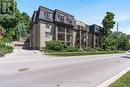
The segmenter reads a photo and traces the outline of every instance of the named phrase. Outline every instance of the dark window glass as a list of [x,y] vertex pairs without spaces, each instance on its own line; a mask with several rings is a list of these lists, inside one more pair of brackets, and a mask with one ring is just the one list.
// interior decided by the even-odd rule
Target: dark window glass
[[51,35],[50,32],[45,32],[46,36],[46,38],[50,38]]
[[47,28],[51,29],[51,24],[47,22],[45,22],[45,28]]
[[60,20],[60,22],[64,22],[64,15],[60,14],[59,13],[58,17]]
[[47,19],[51,19],[51,13],[46,11],[44,13],[44,17]]
[[69,17],[67,19],[69,23],[72,23],[72,19],[73,18]]
[[67,33],[73,34],[71,33],[73,33],[72,29],[67,29]]
[[58,34],[58,40],[64,41],[65,39],[65,35],[61,34]]
[[65,28],[61,26],[59,26],[58,29],[59,32],[65,32]]
[[70,42],[72,41],[72,36],[71,35],[67,35],[67,41]]

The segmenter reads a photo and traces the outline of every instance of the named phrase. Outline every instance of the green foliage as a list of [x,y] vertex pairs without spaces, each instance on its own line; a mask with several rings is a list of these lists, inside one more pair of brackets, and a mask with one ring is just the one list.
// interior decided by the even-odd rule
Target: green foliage
[[[107,48],[105,41],[107,41],[107,37],[110,36],[108,35],[112,33],[111,28],[112,30],[116,22],[114,20],[115,15],[111,12],[106,12],[106,15],[102,21],[103,29],[104,29],[103,42],[102,41],[103,45],[103,48],[106,49],[107,49],[106,46]],[[110,44],[111,44],[111,43],[110,42]]]
[[50,52],[60,51],[69,52],[75,52],[79,51],[79,48],[74,47],[70,46],[68,46],[65,44],[59,41],[48,41],[45,48],[44,46],[41,50],[47,52],[45,51]]
[[4,29],[1,25],[0,27],[0,31],[4,33]]
[[104,30],[105,35],[109,35],[111,32],[112,27],[113,28],[115,24],[114,17],[115,15],[111,12],[106,12],[106,15],[103,20],[102,23]]
[[130,87],[130,71],[128,72],[115,82],[108,87]]
[[16,33],[17,31],[17,36],[18,38],[22,37],[26,37],[27,35],[27,29],[24,23],[19,23],[16,28],[17,29]]
[[0,14],[13,14],[15,11],[15,7],[16,5],[15,0],[0,0]]
[[[29,32],[28,30],[30,22],[29,17],[27,14],[27,13],[24,12],[22,13],[18,10],[16,1],[12,0],[10,0],[11,2],[10,6],[6,8],[5,7],[4,9],[8,10],[6,9],[13,11],[13,14],[8,13],[8,12],[0,14],[0,25],[5,29],[5,33],[8,34],[8,33],[13,36],[10,37],[13,37],[14,40],[20,38],[21,37],[25,37],[29,34],[26,33]],[[2,2],[6,3],[6,1],[2,0]],[[2,6],[1,11],[3,8],[3,7]]]
[[47,49],[50,50],[59,51],[63,50],[63,46],[61,42],[59,41],[48,41],[46,45]]
[[82,50],[86,51],[95,51],[95,49],[90,47],[87,47]]
[[78,48],[70,46],[68,46],[68,47],[64,49],[64,51],[69,52],[76,52],[80,51]]
[[6,14],[8,15],[0,15],[0,25],[7,30],[5,31],[8,32],[10,28],[15,28],[18,23],[18,18],[14,16],[10,15]]
[[0,52],[5,53],[3,54],[11,53],[13,51],[13,47],[4,45],[5,46],[0,46]]
[[121,50],[128,50],[129,40],[126,34],[121,32],[119,32],[118,35],[118,49]]
[[13,51],[13,47],[12,46],[8,46],[8,42],[9,44],[11,42],[9,38],[5,37],[7,38],[3,38],[0,42],[0,53],[3,54],[1,53],[5,54],[10,53]]
[[23,12],[25,13],[20,13],[18,10],[16,13],[16,17],[20,20],[19,21],[16,27],[16,37],[15,35],[16,39],[18,39],[22,37],[27,37],[29,31],[28,27],[29,28],[30,23],[29,16],[28,17],[27,13]]
[[60,56],[76,56],[89,55],[95,55],[108,54],[113,54],[120,53],[124,53],[124,51],[90,51],[86,52],[55,52],[47,53],[47,55],[51,55]]
[[95,51],[103,51],[105,50],[99,47],[95,47],[95,49],[94,47]]
[[108,46],[106,50],[109,51],[116,51],[117,49],[117,47],[115,46]]
[[104,51],[104,49],[98,47],[90,48],[92,47],[87,47],[82,50],[87,51]]
[[109,49],[111,50],[111,47],[117,46],[117,36],[116,35],[112,33],[112,34],[109,35],[105,40],[105,45],[106,47],[104,48]]
[[63,48],[64,49],[68,47],[68,45],[64,43],[63,43],[62,42]]
[[105,39],[105,43],[106,49],[114,50],[118,50],[116,49],[121,50],[128,50],[130,47],[130,45],[128,35],[127,35],[124,33],[120,32],[116,33],[118,32],[114,32],[112,33]]

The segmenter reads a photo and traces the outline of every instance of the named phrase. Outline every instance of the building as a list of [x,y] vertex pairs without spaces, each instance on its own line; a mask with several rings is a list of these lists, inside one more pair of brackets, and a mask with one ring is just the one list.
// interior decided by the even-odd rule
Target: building
[[[67,13],[56,9],[54,10],[53,10],[40,6],[38,10],[39,11],[34,11],[34,13],[32,17],[32,22],[30,28],[30,47],[34,49],[39,49],[46,46],[46,42],[52,40],[60,41],[68,45],[75,47],[84,48],[90,46],[89,44],[95,46],[95,44],[99,45],[96,42],[94,43],[93,44],[94,40],[92,40],[89,41],[89,36],[91,36],[90,38],[92,39],[96,39],[92,37],[95,35],[99,36],[98,35],[92,32],[93,28],[94,27],[88,25],[83,22],[79,21],[76,21],[73,15]],[[97,27],[100,28],[101,30],[101,27]],[[89,43],[90,41],[92,42],[90,43]],[[91,29],[91,33],[90,31]]]
[[88,47],[88,41],[89,29],[89,25],[87,25],[83,22],[79,21],[76,21],[76,25],[75,30],[76,34],[75,47],[83,48]]
[[89,29],[90,30],[89,37],[89,46],[92,47],[102,47],[102,42],[103,30],[101,26],[94,24],[90,26]]

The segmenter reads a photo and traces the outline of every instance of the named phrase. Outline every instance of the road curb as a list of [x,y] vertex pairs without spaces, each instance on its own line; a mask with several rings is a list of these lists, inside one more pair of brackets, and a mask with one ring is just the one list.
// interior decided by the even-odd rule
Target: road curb
[[127,68],[114,76],[113,76],[107,80],[96,86],[97,87],[107,87],[117,80],[129,71],[130,71],[130,67]]

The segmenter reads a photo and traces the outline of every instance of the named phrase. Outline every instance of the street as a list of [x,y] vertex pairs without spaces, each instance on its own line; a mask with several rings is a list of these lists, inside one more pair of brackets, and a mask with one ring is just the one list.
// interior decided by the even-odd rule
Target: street
[[38,54],[35,52],[27,50],[20,49],[16,49],[15,48],[14,53],[8,55],[3,58],[0,59],[0,87],[95,87],[99,84],[113,76],[130,66],[130,56],[128,53],[122,54],[115,54],[99,55],[89,56],[85,56],[67,57],[69,58],[65,57],[61,58],[62,57],[55,57],[44,55]]

